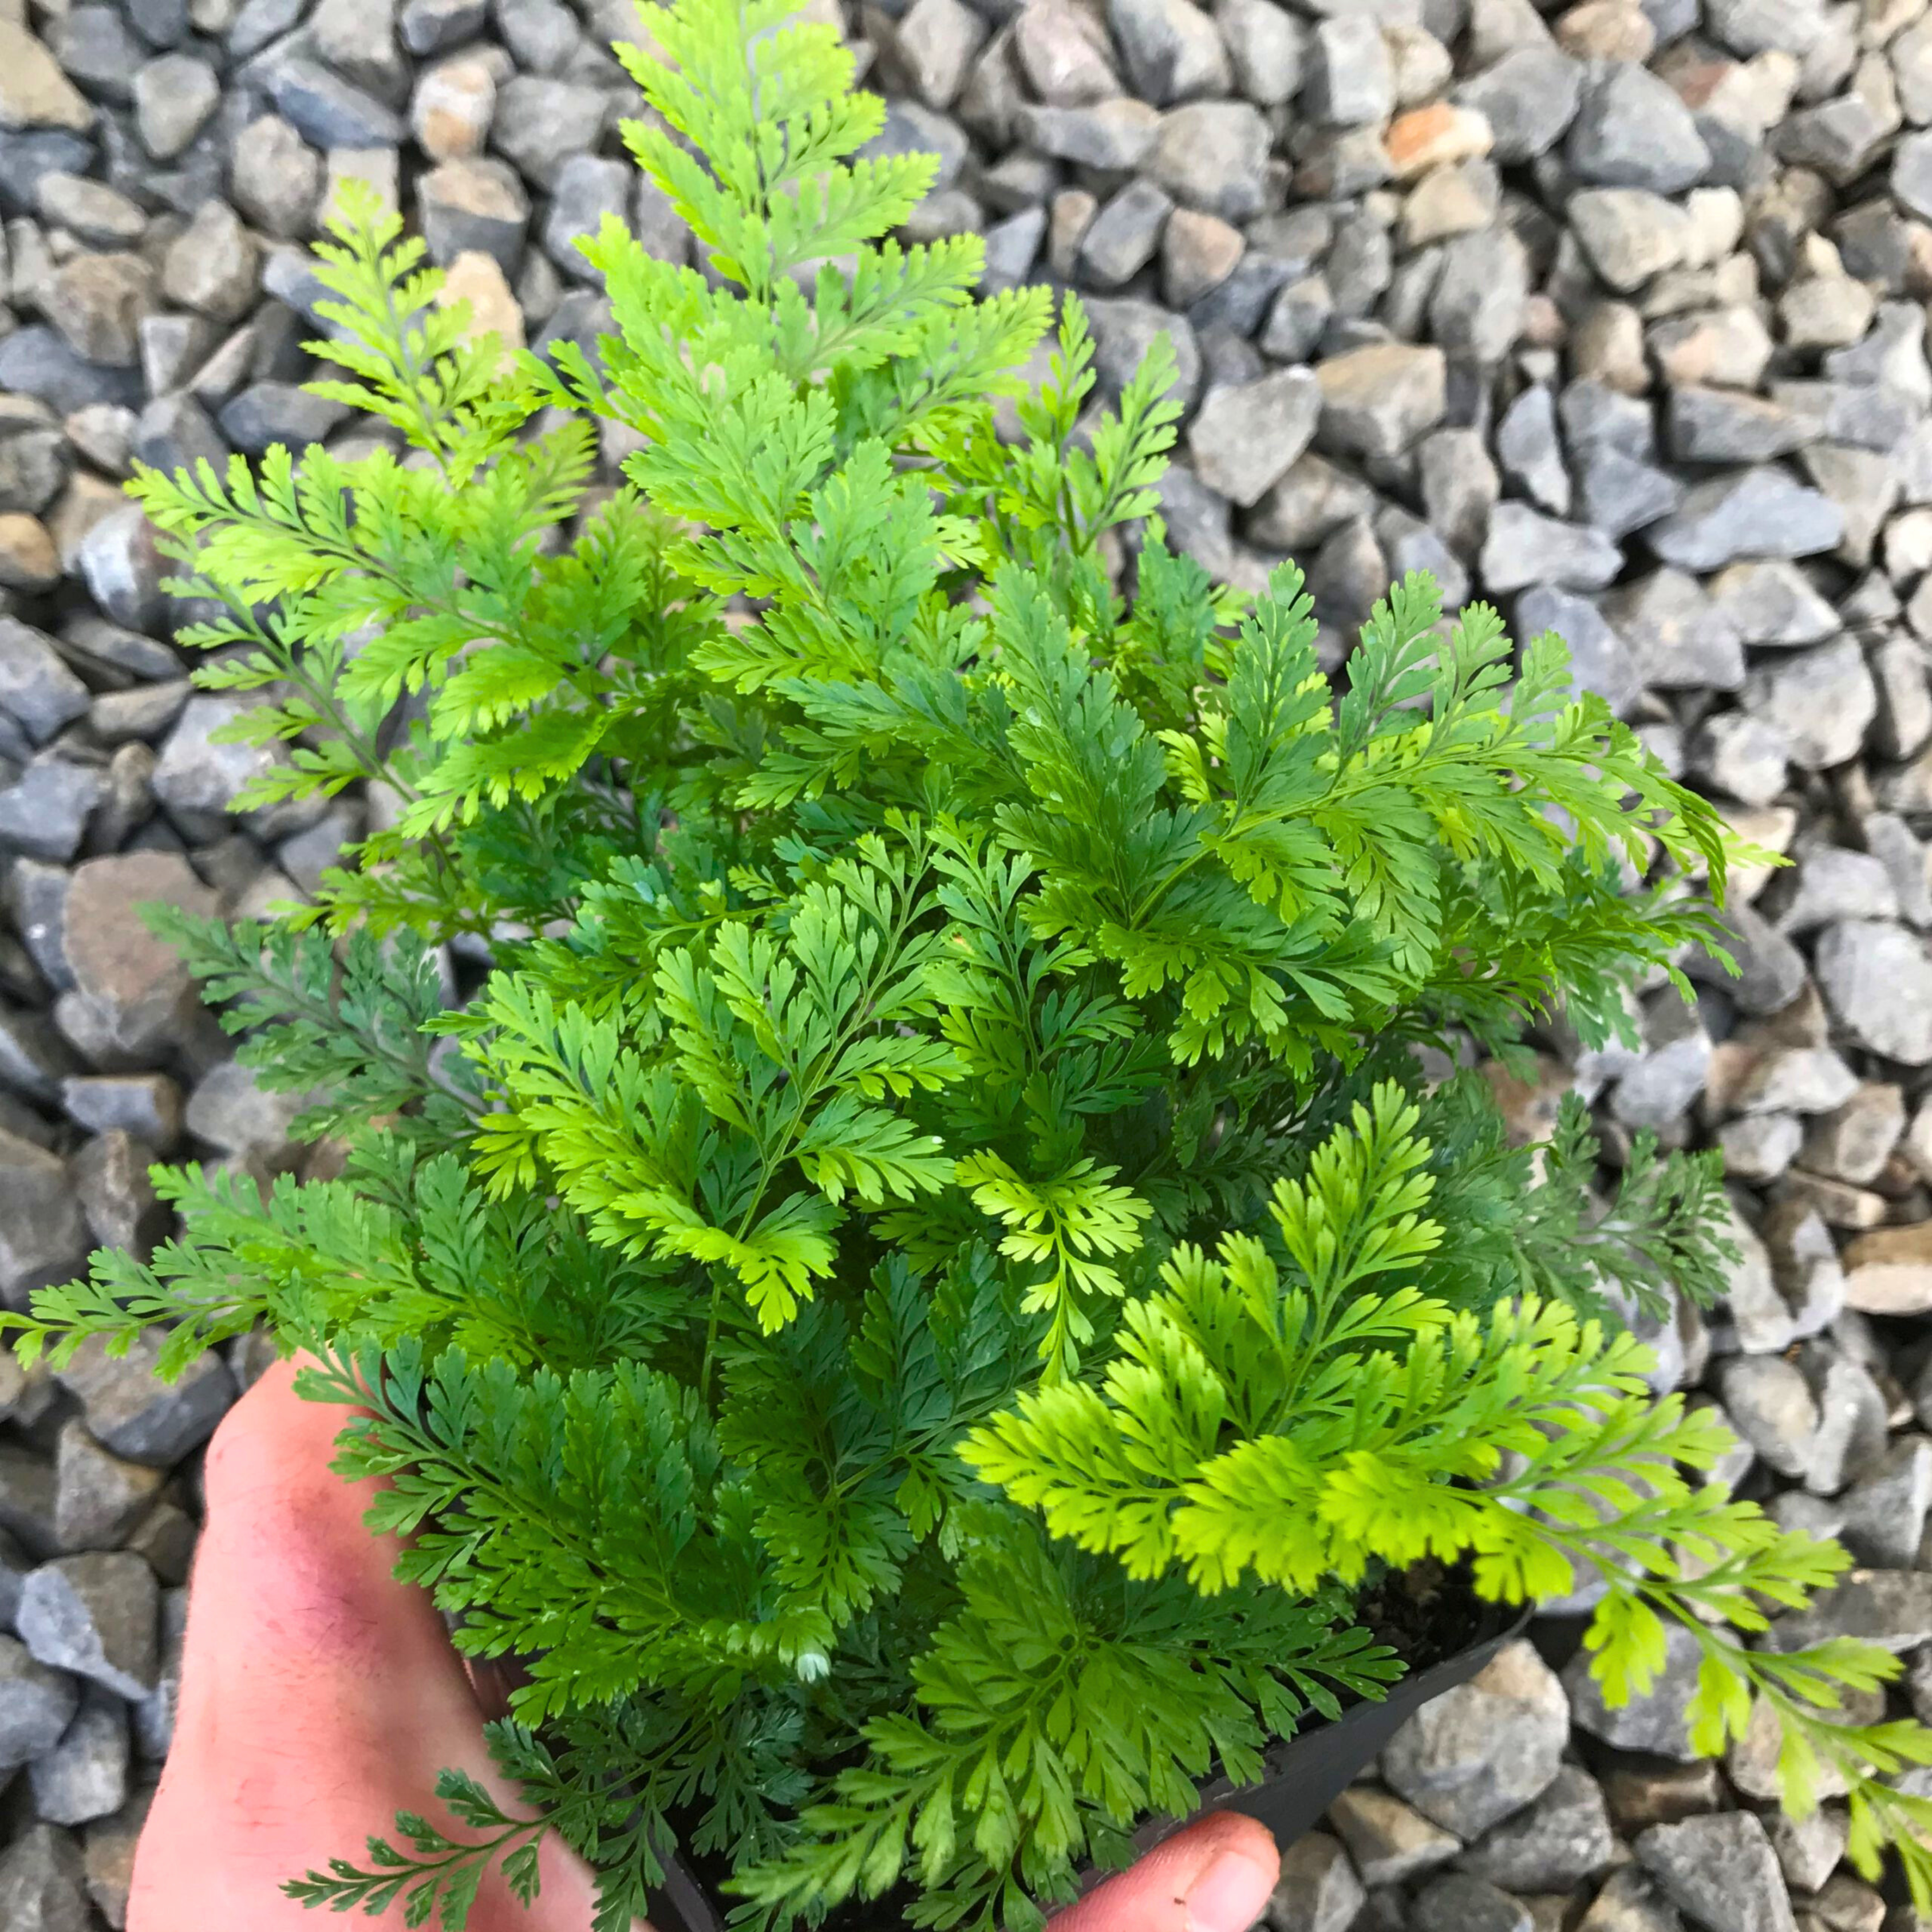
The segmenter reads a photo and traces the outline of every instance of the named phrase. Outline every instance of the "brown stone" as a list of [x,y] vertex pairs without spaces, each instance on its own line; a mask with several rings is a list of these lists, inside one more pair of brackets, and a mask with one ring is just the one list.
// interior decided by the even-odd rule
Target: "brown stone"
[[1784,1176],[1778,1186],[1778,1198],[1800,1203],[1816,1211],[1829,1226],[1853,1232],[1880,1228],[1886,1221],[1888,1209],[1884,1198],[1871,1190],[1862,1188],[1794,1168]]
[[1679,1764],[1659,1759],[1616,1762],[1607,1769],[1602,1782],[1606,1808],[1618,1832],[1628,1838],[1656,1824],[1671,1822],[1720,1809],[1724,1800],[1718,1765],[1710,1759]]
[[1400,181],[1412,180],[1438,166],[1486,154],[1493,144],[1493,132],[1487,117],[1475,110],[1439,100],[1401,114],[1390,124],[1383,141],[1394,177]]
[[1574,1077],[1562,1062],[1550,1054],[1538,1055],[1534,1076],[1526,1078],[1506,1069],[1499,1060],[1485,1061],[1478,1069],[1479,1076],[1488,1083],[1514,1145],[1524,1145],[1548,1139],[1554,1128],[1563,1098],[1574,1086]]
[[495,258],[481,250],[472,250],[459,254],[450,264],[436,298],[439,306],[448,308],[460,302],[468,304],[468,335],[473,340],[493,334],[506,350],[521,350],[525,345],[524,318],[514,296]]
[[1576,58],[1636,62],[1646,62],[1655,46],[1656,30],[1635,0],[1584,0],[1561,16],[1555,24],[1556,38],[1564,50]]
[[1245,252],[1246,241],[1239,230],[1216,216],[1190,208],[1178,208],[1170,216],[1162,234],[1162,257],[1164,296],[1171,306],[1184,309],[1221,284],[1232,273]]
[[128,251],[79,254],[55,271],[46,299],[48,316],[75,353],[91,362],[105,367],[132,368],[140,357],[140,324],[154,305],[154,272],[141,256]]
[[86,1888],[104,1918],[117,1932],[125,1928],[136,1844],[154,1796],[149,1789],[134,1792],[117,1812],[88,1824],[85,1831],[83,1858]]
[[50,128],[82,132],[91,127],[95,115],[92,106],[62,70],[50,51],[16,18],[0,18],[0,128],[11,130]]
[[61,579],[61,564],[52,536],[38,518],[23,513],[0,514],[0,589],[37,592],[52,588]]
[[1864,1313],[1887,1316],[1921,1314],[1932,1311],[1932,1222],[1907,1227],[1879,1228],[1858,1236],[1844,1250],[1846,1305]]
[[466,56],[444,62],[424,74],[418,84],[412,108],[412,122],[417,142],[433,161],[441,162],[482,154],[495,106],[496,86],[489,65],[480,58]]
[[64,908],[64,952],[86,1017],[119,1052],[136,1056],[172,1042],[196,1005],[192,982],[173,946],[152,932],[136,909],[153,902],[206,916],[216,910],[216,898],[178,854],[143,850],[97,858],[83,863],[74,873]]

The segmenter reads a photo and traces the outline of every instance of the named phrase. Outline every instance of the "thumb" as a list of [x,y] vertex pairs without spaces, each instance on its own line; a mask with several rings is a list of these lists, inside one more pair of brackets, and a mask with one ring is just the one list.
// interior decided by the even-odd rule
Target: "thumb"
[[1104,1882],[1049,1922],[1048,1932],[1246,1932],[1261,1916],[1277,1881],[1280,1857],[1267,1828],[1240,1813],[1214,1814],[1170,1835],[1130,1870]]

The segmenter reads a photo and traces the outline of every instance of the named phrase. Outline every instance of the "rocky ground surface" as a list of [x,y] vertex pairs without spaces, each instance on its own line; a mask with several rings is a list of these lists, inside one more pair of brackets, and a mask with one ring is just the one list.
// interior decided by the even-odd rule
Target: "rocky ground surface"
[[[1527,1120],[1580,1082],[1610,1131],[1724,1148],[1744,1260],[1715,1317],[1685,1311],[1658,1336],[1664,1379],[1724,1407],[1744,1444],[1729,1474],[1788,1521],[1841,1534],[1866,1566],[1819,1614],[1913,1659],[1896,1704],[1932,1718],[1932,8],[1925,0],[897,0],[847,20],[892,110],[886,141],[944,158],[914,235],[983,230],[995,285],[1044,277],[1086,293],[1112,388],[1160,329],[1176,342],[1190,416],[1166,507],[1172,532],[1214,570],[1250,583],[1284,553],[1306,564],[1336,650],[1390,575],[1414,566],[1571,642],[1582,674],[1745,832],[1796,862],[1748,880],[1733,921],[1742,977],[1643,1000],[1641,1052],[1576,1057],[1552,1039],[1539,1078],[1508,1095]],[[165,1231],[143,1170],[155,1154],[289,1170],[286,1110],[235,1069],[170,956],[128,914],[142,899],[243,911],[302,893],[360,821],[358,805],[225,814],[259,754],[209,742],[231,700],[190,693],[148,529],[118,493],[131,458],[162,465],[354,432],[336,406],[304,396],[302,244],[336,182],[356,176],[397,200],[482,320],[511,338],[595,340],[604,310],[574,240],[615,210],[670,254],[688,241],[621,158],[616,126],[634,101],[605,44],[630,30],[625,0],[0,0],[0,1298],[70,1275],[94,1243],[146,1246]],[[1717,1766],[1688,1760],[1682,1714],[1694,1659],[1678,1652],[1650,1702],[1606,1712],[1550,1624],[1422,1716],[1288,1862],[1274,1916],[1280,1931],[1907,1932],[1917,1922],[1843,1864],[1844,1817],[1779,1822],[1762,1736]],[[84,1357],[56,1378],[0,1374],[0,1923],[16,1932],[122,1925],[130,1848],[167,1742],[202,1442],[250,1370],[240,1354],[160,1389],[141,1364]]]

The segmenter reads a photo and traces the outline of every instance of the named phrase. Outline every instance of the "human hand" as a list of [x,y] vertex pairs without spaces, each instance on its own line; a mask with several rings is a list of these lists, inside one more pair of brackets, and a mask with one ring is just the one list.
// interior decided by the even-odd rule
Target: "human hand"
[[[370,1833],[390,1833],[397,1810],[422,1809],[440,1768],[458,1765],[477,1774],[508,1807],[512,1795],[488,1774],[482,1706],[426,1593],[391,1576],[391,1553],[361,1521],[368,1498],[327,1468],[342,1412],[296,1396],[290,1364],[272,1369],[224,1419],[207,1452],[207,1520],[195,1564],[174,1744],[136,1852],[128,1920],[129,1932],[322,1932],[314,1912],[282,1894],[282,1882],[334,1854],[358,1852]],[[1243,1932],[1258,1917],[1276,1880],[1279,1858],[1265,1828],[1238,1814],[1218,1814],[1174,1834],[1132,1868],[1101,1886],[1052,1921],[1048,1932]],[[526,1910],[493,1870],[470,1915],[470,1932],[589,1932],[595,1891],[590,1870],[552,1838],[544,1840],[539,1900]]]

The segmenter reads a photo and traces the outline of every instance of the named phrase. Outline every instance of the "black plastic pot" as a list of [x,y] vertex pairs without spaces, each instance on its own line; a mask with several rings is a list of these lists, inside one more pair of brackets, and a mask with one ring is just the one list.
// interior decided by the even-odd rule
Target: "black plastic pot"
[[[1352,1706],[1336,1722],[1318,1724],[1270,1749],[1263,1780],[1241,1787],[1219,1778],[1202,1787],[1202,1802],[1193,1817],[1223,1810],[1238,1811],[1260,1820],[1284,1846],[1310,1830],[1347,1786],[1358,1778],[1410,1716],[1425,1702],[1474,1676],[1527,1625],[1526,1610],[1505,1629],[1396,1683],[1385,1700]],[[666,1882],[650,1899],[650,1921],[655,1932],[722,1932],[731,1902],[719,1900],[681,1860],[666,1859]],[[1150,1818],[1136,1834],[1136,1843],[1144,1852],[1193,1819]],[[850,1914],[853,1922],[874,1928],[861,1909]],[[1096,1883],[1110,1874],[1087,1874],[1087,1883]],[[846,1917],[841,1912],[827,1923],[836,1924]]]
[[[1220,1810],[1237,1811],[1258,1820],[1284,1847],[1316,1826],[1334,1800],[1355,1780],[1420,1706],[1476,1676],[1505,1645],[1522,1634],[1530,1619],[1526,1609],[1509,1624],[1490,1636],[1397,1682],[1384,1700],[1354,1705],[1334,1723],[1318,1724],[1270,1749],[1262,1780],[1238,1788],[1222,1778],[1203,1786],[1197,1816]],[[1136,1834],[1136,1843],[1144,1852],[1192,1820],[1153,1819]]]

